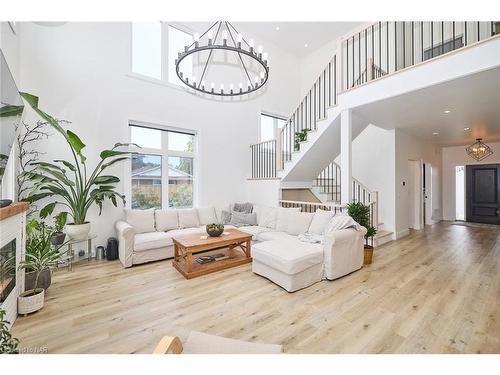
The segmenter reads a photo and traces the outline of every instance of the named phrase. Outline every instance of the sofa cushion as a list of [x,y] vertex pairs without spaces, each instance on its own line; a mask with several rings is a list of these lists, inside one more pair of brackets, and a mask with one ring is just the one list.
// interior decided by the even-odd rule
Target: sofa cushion
[[155,213],[156,231],[166,231],[179,228],[178,214],[177,210],[171,209],[169,210],[156,210]]
[[281,232],[269,229],[269,231],[259,233],[257,236],[257,240],[260,241],[264,241],[283,240],[292,240],[298,238],[295,236],[293,236],[285,232]]
[[327,225],[335,214],[334,211],[329,211],[317,209],[312,219],[308,232],[312,234],[323,235],[325,231]]
[[273,231],[272,229],[255,225],[253,226],[246,226],[238,228],[241,231],[252,235],[252,240],[257,240],[259,235],[262,233]]
[[290,214],[290,216],[286,233],[293,235],[297,235],[301,234],[306,233],[309,229],[310,224],[315,213],[299,212],[294,212]]
[[186,228],[199,227],[200,223],[198,218],[198,214],[196,209],[179,209],[178,211],[177,209],[179,221],[179,228]]
[[154,210],[152,209],[147,210],[125,209],[126,218],[126,222],[131,225],[134,229],[136,233],[140,233],[153,232],[155,231],[155,223]]
[[199,224],[204,225],[209,224],[218,223],[218,220],[216,215],[215,208],[212,206],[209,206],[205,207],[201,207],[197,208],[199,221]]
[[231,218],[229,224],[238,227],[257,225],[256,213],[246,213],[234,211],[232,211],[231,216]]
[[167,234],[174,238],[177,236],[180,236],[188,234],[198,233],[201,235],[206,235],[206,230],[205,226],[201,226],[199,227],[185,228],[172,230],[167,232]]
[[216,216],[217,220],[217,223],[223,223],[222,212],[223,211],[230,212],[231,210],[229,205],[225,206],[219,206],[215,207]]
[[291,213],[296,212],[300,212],[300,207],[293,207],[287,208],[281,207],[277,209],[277,216],[275,229],[278,231],[287,231],[290,215]]
[[233,208],[232,206],[232,211],[234,211],[242,213],[252,213],[253,208],[253,204],[249,202],[244,202],[246,203],[234,203]]
[[258,225],[264,227],[275,229],[276,225],[277,213],[278,209],[276,207],[260,206],[258,209],[257,217],[258,219]]
[[171,236],[165,232],[150,232],[144,233],[136,234],[134,238],[134,251],[142,251],[172,246],[173,242]]
[[295,238],[290,240],[280,240],[260,242],[256,244],[252,248],[252,255],[253,259],[266,265],[289,275],[293,275],[313,266],[323,263],[323,250],[322,245],[314,244],[304,243]]

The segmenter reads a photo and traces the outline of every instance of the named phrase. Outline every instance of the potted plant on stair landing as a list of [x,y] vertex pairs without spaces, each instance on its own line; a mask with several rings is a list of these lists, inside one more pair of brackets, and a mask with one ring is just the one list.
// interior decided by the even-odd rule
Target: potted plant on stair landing
[[124,196],[115,191],[116,185],[120,180],[117,176],[103,174],[107,169],[116,163],[129,159],[133,153],[128,151],[121,151],[117,149],[130,144],[116,143],[113,148],[104,150],[100,154],[100,160],[93,170],[89,171],[86,162],[86,158],[82,152],[86,145],[82,141],[77,135],[69,130],[64,130],[60,124],[55,119],[38,108],[38,98],[30,94],[20,93],[23,98],[39,116],[57,130],[65,139],[70,149],[73,161],[57,159],[52,163],[46,162],[31,163],[34,169],[22,173],[34,184],[25,200],[31,203],[47,197],[53,197],[57,200],[46,205],[40,212],[40,218],[43,219],[52,214],[56,206],[62,206],[69,210],[68,215],[72,218],[72,222],[68,223],[65,230],[67,235],[72,239],[79,240],[87,238],[91,229],[91,225],[87,218],[87,212],[94,203],[99,206],[99,215],[101,214],[104,201],[108,198],[116,208],[118,199],[125,203]]
[[42,223],[38,223],[32,219],[27,227],[27,232],[34,231],[27,236],[27,250],[25,256],[25,260],[20,263],[19,268],[32,273],[34,279],[32,287],[28,286],[26,291],[22,293],[18,296],[18,314],[28,314],[40,310],[44,304],[44,297],[46,288],[41,287],[40,283],[42,273],[47,272],[51,273],[51,268],[57,266],[61,255],[58,248],[53,247],[51,242],[52,230]]
[[373,246],[369,245],[368,242],[369,239],[374,237],[377,231],[370,223],[370,207],[360,202],[352,202],[354,203],[347,204],[348,214],[359,224],[367,229],[367,233],[365,234],[364,257],[364,264],[366,265],[372,263],[373,255]]

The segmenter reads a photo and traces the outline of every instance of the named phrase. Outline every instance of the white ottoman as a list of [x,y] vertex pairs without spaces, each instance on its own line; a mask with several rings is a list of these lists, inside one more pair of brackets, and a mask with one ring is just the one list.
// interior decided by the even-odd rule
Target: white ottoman
[[297,239],[286,240],[266,241],[255,244],[252,248],[252,271],[257,274],[267,278],[283,288],[289,292],[292,292],[307,287],[323,279],[323,248],[321,244],[313,244],[301,242]]

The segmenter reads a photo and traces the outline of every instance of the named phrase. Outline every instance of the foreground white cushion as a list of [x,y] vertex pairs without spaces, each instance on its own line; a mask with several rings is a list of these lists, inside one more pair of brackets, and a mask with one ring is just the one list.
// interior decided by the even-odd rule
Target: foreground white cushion
[[199,227],[200,223],[198,218],[198,214],[196,209],[180,209],[176,211],[178,212],[179,226],[181,228],[188,228]]
[[155,232],[155,224],[154,211],[153,209],[145,210],[125,209],[126,218],[126,222],[133,227],[136,233]]
[[290,214],[294,212],[300,212],[300,207],[292,207],[288,208],[281,207],[277,208],[277,216],[275,229],[278,231],[287,231],[288,226],[290,217]]
[[170,210],[155,210],[156,231],[166,231],[179,228],[178,214],[176,209],[172,209]]
[[201,225],[205,225],[215,223],[219,222],[218,221],[215,210],[216,209],[212,206],[208,206],[206,207],[201,207],[197,208],[198,214],[199,222]]
[[335,214],[334,211],[329,211],[317,209],[314,215],[309,228],[308,233],[320,235],[323,235],[328,224]]
[[216,336],[194,331],[191,331],[187,340],[183,345],[183,354],[278,354],[282,352],[282,348],[281,345],[268,344],[249,342]]
[[305,233],[309,230],[310,224],[315,213],[297,212],[292,212],[290,216],[286,233],[293,235],[297,235]]
[[318,264],[322,264],[323,260],[323,249],[322,245],[316,244],[304,243],[296,239],[294,240],[278,240],[261,242],[256,244],[252,247],[252,258],[271,267],[288,274],[292,275],[302,271],[310,267]]
[[136,234],[134,238],[134,251],[141,251],[172,246],[173,244],[171,236],[165,232],[151,232],[145,233]]

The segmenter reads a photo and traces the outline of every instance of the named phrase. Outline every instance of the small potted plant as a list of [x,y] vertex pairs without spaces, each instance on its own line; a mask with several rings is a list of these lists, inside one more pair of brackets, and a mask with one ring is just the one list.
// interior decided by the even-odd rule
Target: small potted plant
[[18,298],[18,314],[26,314],[40,310],[44,304],[44,298],[45,288],[39,286],[39,284],[42,273],[47,272],[50,274],[51,268],[57,266],[60,256],[59,249],[53,247],[51,241],[52,231],[42,223],[36,223],[36,225],[31,221],[27,229],[28,233],[27,244],[27,251],[25,255],[25,260],[20,263],[19,268],[31,272],[34,278],[33,287],[20,294]]
[[51,243],[55,246],[59,246],[63,244],[66,236],[66,234],[62,232],[63,229],[66,224],[68,212],[60,212],[59,214],[54,217],[54,231],[51,237]]
[[377,231],[370,223],[370,207],[360,202],[355,202],[347,205],[348,213],[356,222],[367,229],[367,233],[365,234],[364,257],[364,264],[366,265],[372,263],[374,247],[368,244],[368,239],[373,238]]
[[7,321],[5,319],[6,312],[0,307],[0,354],[19,354],[18,346],[19,340],[15,338],[13,338],[9,330],[10,323]]

